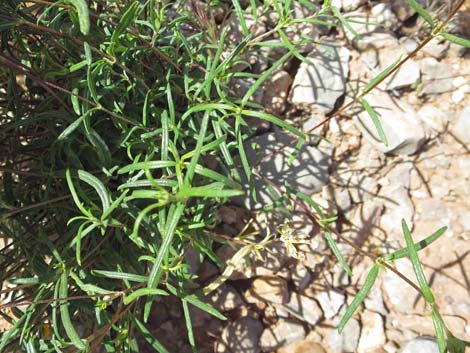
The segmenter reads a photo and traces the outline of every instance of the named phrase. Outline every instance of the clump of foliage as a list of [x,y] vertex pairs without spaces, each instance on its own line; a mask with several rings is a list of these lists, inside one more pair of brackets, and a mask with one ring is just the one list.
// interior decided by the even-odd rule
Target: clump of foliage
[[[293,57],[304,60],[297,47],[314,41],[300,34],[297,41],[293,43],[285,33],[298,31],[298,20],[292,16],[294,1],[251,2],[242,7],[238,0],[227,3],[215,1],[209,3],[151,0],[142,1],[72,0],[54,2],[7,0],[0,3],[1,64],[1,115],[0,206],[1,214],[0,235],[5,241],[1,254],[1,280],[10,284],[0,292],[9,299],[1,314],[12,326],[0,335],[0,351],[59,352],[67,350],[87,352],[102,348],[109,352],[139,352],[140,336],[160,352],[167,351],[151,333],[146,323],[153,303],[168,295],[179,297],[185,316],[189,343],[195,349],[189,306],[193,305],[221,319],[225,317],[206,304],[184,256],[191,248],[218,265],[213,244],[222,241],[209,231],[217,221],[216,211],[222,203],[243,192],[240,182],[243,174],[253,188],[253,177],[243,143],[255,130],[247,119],[263,119],[289,131],[298,141],[303,142],[309,137],[251,102],[250,98],[267,77]],[[288,53],[267,64],[269,68],[262,76],[240,71],[240,67],[249,67],[247,56],[260,47],[285,46]],[[306,1],[298,1],[312,14],[301,20],[326,26],[349,25],[339,12],[326,1],[321,5]],[[257,36],[251,31],[245,19],[246,13],[259,18],[258,4],[264,14],[277,13],[278,23],[270,33]],[[332,238],[329,223],[315,203],[303,194],[292,191],[290,195],[306,207],[312,207],[336,256],[347,267]],[[379,121],[363,96],[403,63],[398,61],[367,86],[359,99],[375,121]],[[231,79],[254,76],[255,82],[241,99],[230,88]],[[236,43],[228,41],[226,21],[231,12],[238,21],[243,40]],[[432,33],[456,41],[463,40],[442,32],[443,26]],[[414,1],[409,1],[423,16],[423,9]],[[260,249],[253,245],[241,255]],[[385,133],[378,123],[377,127],[386,142]],[[405,255],[414,256],[410,245]],[[280,41],[270,40],[275,33]]]

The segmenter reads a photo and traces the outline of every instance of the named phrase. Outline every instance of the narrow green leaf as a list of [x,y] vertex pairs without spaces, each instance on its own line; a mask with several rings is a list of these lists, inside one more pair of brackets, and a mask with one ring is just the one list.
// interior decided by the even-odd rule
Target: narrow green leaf
[[283,4],[283,12],[285,15],[289,15],[289,13],[291,9],[292,0],[284,0],[282,6]]
[[308,205],[312,207],[320,217],[320,219],[324,219],[325,217],[320,205],[314,201],[311,197],[301,192],[294,189],[288,185],[285,185],[287,191],[308,204]]
[[114,279],[131,281],[136,282],[143,283],[147,281],[148,277],[146,276],[128,273],[111,271],[101,270],[91,270],[92,275],[97,275],[103,277]]
[[451,34],[449,33],[444,32],[439,34],[446,39],[451,42],[465,47],[470,48],[470,41],[469,39],[465,39]]
[[140,247],[144,249],[145,245],[140,236],[139,238],[139,233],[140,225],[142,221],[150,211],[154,210],[153,209],[161,207],[163,204],[162,202],[158,202],[148,206],[139,212],[139,213],[134,223],[133,230],[132,235],[131,233],[130,239]]
[[247,110],[242,110],[240,114],[244,115],[257,118],[271,122],[280,127],[290,132],[299,137],[304,138],[305,138],[305,134],[303,133],[286,122],[270,114],[262,112]]
[[138,298],[142,296],[146,296],[163,295],[165,296],[170,295],[166,291],[156,288],[139,288],[124,298],[124,304],[127,305],[129,304]]
[[402,58],[400,56],[397,60],[387,67],[381,72],[365,86],[362,92],[361,97],[362,97],[366,94],[371,90],[385,78],[386,78],[389,73],[401,62]]
[[109,168],[111,165],[111,153],[108,146],[103,138],[97,133],[95,129],[89,127],[86,137],[93,147],[95,152],[98,156],[100,162],[103,164],[104,168]]
[[103,212],[101,219],[102,221],[106,220],[111,213],[118,207],[120,206],[126,196],[129,191],[129,189],[126,189],[116,200],[112,202],[110,206]]
[[289,52],[284,55],[272,65],[269,69],[265,71],[247,91],[242,99],[241,104],[242,107],[244,107],[248,101],[250,97],[252,97],[255,91],[265,82],[267,78],[272,76],[273,72],[275,71],[291,57],[293,55]]
[[434,297],[431,290],[428,285],[416,250],[414,246],[413,240],[410,232],[405,220],[402,218],[402,228],[405,238],[410,259],[412,263],[413,269],[416,275],[418,283],[421,289],[423,295],[425,299],[429,304],[433,305],[435,301]]
[[88,6],[86,1],[84,0],[67,0],[68,3],[74,6],[77,12],[79,23],[80,31],[81,31],[83,35],[88,35],[90,30],[90,19]]
[[40,279],[37,277],[24,277],[22,278],[10,278],[8,279],[8,283],[18,285],[36,285],[40,283]]
[[189,309],[188,302],[184,300],[182,300],[183,313],[184,313],[186,327],[187,329],[188,339],[193,352],[197,351],[196,350],[194,335],[192,324],[192,322]]
[[89,295],[101,294],[105,295],[108,294],[112,294],[113,292],[102,288],[92,284],[87,283],[85,284],[79,277],[79,276],[72,272],[69,273],[69,274],[71,278],[75,281],[76,285],[82,290]]
[[144,103],[142,110],[142,125],[146,127],[148,118],[147,120],[148,103],[151,92],[150,90],[146,93]]
[[432,28],[434,27],[434,23],[432,18],[430,14],[423,8],[421,6],[416,0],[407,0],[407,2],[411,8],[412,7],[431,27]]
[[145,325],[134,316],[133,319],[136,325],[136,326],[142,335],[143,337],[157,352],[162,353],[169,353],[169,352],[152,334],[145,326]]
[[107,190],[102,182],[97,178],[88,172],[83,170],[78,170],[78,175],[79,179],[91,186],[97,193],[100,198],[102,204],[102,208],[103,212],[107,212],[105,211],[110,207],[110,203],[108,194]]
[[218,103],[203,103],[192,107],[183,114],[180,119],[180,124],[187,118],[191,115],[195,113],[203,111],[207,113],[208,112],[214,110],[226,111],[224,110],[232,111],[235,109],[234,106],[228,104]]
[[305,138],[301,137],[303,138],[299,138],[295,145],[294,150],[290,155],[288,159],[287,164],[289,166],[291,166],[294,161],[297,157],[300,152],[300,150],[303,146],[305,142]]
[[215,71],[217,75],[218,74],[227,68],[229,65],[238,55],[246,46],[251,40],[255,32],[251,32],[246,35],[242,40],[230,53],[220,64]]
[[195,173],[213,180],[216,181],[220,182],[227,186],[235,189],[239,189],[241,188],[239,184],[223,175],[213,170],[204,167],[198,164],[195,169]]
[[433,307],[431,315],[433,320],[433,323],[436,335],[439,351],[439,353],[446,353],[447,351],[445,335],[445,326],[439,314],[435,309],[434,307]]
[[[80,116],[81,115],[81,110],[79,100],[78,98],[79,90],[78,88],[74,88],[72,89],[71,100],[72,106],[74,110],[75,113]],[[60,138],[59,139],[60,141]]]
[[[79,336],[72,323],[72,322],[68,307],[69,303],[65,300],[60,302],[60,311],[62,324],[64,328],[66,334],[73,344],[73,345],[79,349],[84,350],[86,346]],[[68,298],[68,282],[67,273],[68,272],[64,271],[61,276],[59,294],[61,298]]]
[[227,144],[227,140],[226,136],[222,133],[222,130],[219,122],[215,120],[212,121],[213,130],[217,138],[224,138],[219,146],[221,152],[224,158],[227,165],[230,169],[231,176],[235,179],[239,181],[240,181],[240,176],[236,168]]
[[177,164],[176,163],[172,161],[147,161],[143,162],[139,162],[128,165],[118,170],[118,174],[122,174],[137,170],[154,169],[169,167],[173,167]]
[[358,34],[350,24],[348,20],[344,17],[336,6],[331,6],[331,9],[336,17],[347,30],[352,33],[355,38],[361,39],[362,37],[359,33]]
[[93,219],[93,215],[87,210],[84,207],[78,196],[77,192],[74,186],[71,175],[70,169],[66,169],[66,180],[73,199],[76,205],[82,213],[86,216]]
[[235,13],[238,19],[242,30],[243,36],[243,37],[247,36],[249,32],[248,29],[247,24],[246,26],[245,16],[238,0],[232,0],[232,3],[234,7],[235,11]]
[[82,115],[72,123],[65,129],[63,131],[57,138],[58,140],[62,140],[66,138],[67,137],[81,125],[84,119],[90,115],[95,109],[96,108],[89,110],[84,114]]
[[190,186],[194,175],[196,166],[198,163],[201,154],[204,141],[208,125],[209,119],[209,112],[205,112],[201,122],[201,125],[196,146],[185,176],[184,179],[184,185],[187,189]]
[[210,305],[200,300],[197,296],[193,294],[194,295],[189,295],[184,297],[183,300],[186,301],[194,306],[211,315],[221,320],[227,320],[227,318],[222,314]]
[[176,196],[177,199],[181,199],[191,197],[203,197],[220,198],[237,196],[243,194],[243,191],[239,190],[227,189],[223,189],[224,185],[221,183],[214,183],[199,187],[192,187],[183,189],[178,192]]
[[[147,180],[135,180],[137,181],[133,181],[121,184],[118,188],[118,190],[122,190],[123,189],[141,187],[151,186],[154,184]],[[157,185],[164,187],[173,187],[177,186],[177,182],[175,180],[165,179],[157,179],[153,181],[155,181]]]
[[238,114],[235,121],[235,135],[237,143],[237,148],[239,153],[239,157],[242,163],[242,166],[248,181],[250,192],[254,201],[257,202],[257,198],[252,170],[245,151],[243,138],[241,128],[241,124],[243,120]]
[[357,309],[367,296],[373,286],[378,275],[379,267],[376,263],[371,269],[367,277],[363,286],[359,291],[347,309],[346,313],[345,313],[340,322],[338,330],[340,334],[349,320]]
[[324,234],[328,244],[333,253],[340,263],[345,271],[346,271],[348,275],[352,277],[352,272],[348,264],[347,264],[336,243],[332,237],[328,229],[324,228],[323,231]]
[[278,29],[278,33],[282,42],[287,49],[288,49],[291,54],[303,62],[304,62],[310,65],[314,66],[314,63],[310,60],[304,56],[299,53],[299,52],[295,47],[289,40],[286,34],[280,29]]
[[75,238],[76,239],[75,243],[76,253],[76,260],[79,266],[81,266],[81,243],[83,228],[89,223],[87,222],[83,222],[78,229],[77,234]]
[[72,72],[70,73],[77,71],[86,66],[87,66],[87,61],[85,60],[82,61],[77,63],[70,66],[69,68],[69,72]]
[[179,203],[176,205],[172,205],[174,208],[173,212],[169,212],[168,217],[166,221],[165,231],[163,237],[163,242],[160,247],[156,257],[156,260],[152,268],[148,278],[147,285],[150,288],[156,288],[158,284],[160,278],[161,270],[161,265],[164,257],[168,252],[168,251],[173,239],[175,230],[182,215],[185,209],[185,203]]
[[447,334],[447,349],[449,353],[465,353],[466,342],[460,339],[455,337],[449,332]]
[[[215,150],[218,146],[226,140],[226,136],[222,136],[218,138],[214,140],[213,140],[207,144],[202,146],[200,150],[200,153],[202,153]],[[185,161],[185,160],[190,158],[195,155],[196,150],[193,150],[181,156],[181,161]]]
[[[137,10],[139,6],[139,2],[137,1],[133,1],[129,6],[126,11],[122,15],[118,24],[116,28],[111,37],[111,45],[113,45],[117,42],[119,38],[130,25],[134,22],[135,18],[136,10]],[[115,54],[110,54],[113,55]]]
[[[439,238],[447,229],[447,227],[443,227],[438,230],[429,236],[422,240],[416,243],[415,243],[414,247],[416,251],[417,252],[425,248]],[[406,248],[402,248],[384,257],[384,259],[389,260],[394,260],[402,258],[407,257],[409,256],[408,249]]]
[[371,118],[375,126],[379,136],[383,144],[388,147],[388,141],[380,121],[375,111],[374,110],[365,99],[361,97],[360,99],[359,97],[359,101],[367,112]]

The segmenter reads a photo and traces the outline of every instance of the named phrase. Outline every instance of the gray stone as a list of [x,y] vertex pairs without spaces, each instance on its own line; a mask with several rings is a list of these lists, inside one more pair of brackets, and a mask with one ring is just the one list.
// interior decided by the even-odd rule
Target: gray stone
[[394,231],[401,232],[401,222],[404,218],[411,230],[413,227],[413,223],[412,223],[415,212],[414,205],[409,195],[408,191],[405,187],[398,185],[389,185],[383,187],[380,192],[379,197],[383,197],[386,210],[384,214],[382,215],[380,223],[386,233]]
[[297,247],[300,253],[302,264],[313,272],[316,272],[326,258],[325,250],[329,247],[324,237],[320,233],[310,239],[308,239],[306,244],[301,244]]
[[366,4],[368,0],[331,0],[331,5],[336,7],[341,10],[345,11],[343,12],[348,12],[353,11]]
[[377,28],[370,31],[366,31],[366,33],[361,34],[361,38],[353,38],[353,43],[356,48],[360,51],[364,51],[369,49],[376,50],[388,47],[395,45],[397,40],[393,33],[394,32],[387,31]]
[[387,315],[388,313],[387,309],[385,307],[382,292],[380,287],[378,286],[374,286],[371,290],[366,298],[365,297],[364,303],[365,307],[369,310],[383,315]]
[[[406,0],[393,0],[395,1],[391,1],[392,9],[397,17],[400,21],[404,21],[412,16],[417,12],[412,8],[411,8]],[[421,3],[423,6],[423,0],[418,0],[418,3]]]
[[466,211],[466,212],[461,213],[460,212],[458,217],[459,221],[463,228],[466,232],[470,231],[470,211]]
[[453,307],[453,313],[457,315],[460,315],[465,314],[466,316],[470,316],[470,303],[466,302],[458,302],[460,303],[456,303]]
[[379,186],[376,179],[362,174],[357,173],[353,173],[348,181],[348,185],[350,194],[353,202],[358,203],[366,201],[374,198],[378,190]]
[[279,353],[326,353],[326,351],[323,346],[318,343],[311,340],[308,337],[304,340],[299,342],[295,342],[285,347],[281,348],[278,352]]
[[[361,189],[368,190],[369,196],[374,196],[376,192],[370,193],[371,189],[366,187],[362,185],[367,180],[364,176],[364,170],[368,171],[372,174],[376,169],[377,173],[386,163],[384,154],[376,149],[374,146],[366,141],[362,141],[362,142],[358,149],[359,155],[358,155],[353,168],[357,171],[352,175],[356,174],[358,176],[358,180],[363,180],[361,182]],[[376,180],[366,183],[371,186],[377,185],[377,181]]]
[[320,307],[315,300],[303,295],[294,292],[291,295],[290,301],[285,305],[285,312],[280,311],[279,316],[281,317],[287,313],[291,315],[300,320],[304,321],[313,326],[315,326],[323,316],[323,313]]
[[380,121],[388,141],[388,146],[382,143],[372,119],[366,111],[362,111],[353,118],[357,127],[361,132],[363,137],[381,152],[402,155],[410,155],[416,152],[422,144],[426,137],[424,129],[414,109],[404,102],[393,101],[389,95],[378,90],[375,90],[367,95],[366,98],[369,104],[375,111]]
[[243,317],[228,324],[222,332],[220,339],[217,343],[216,348],[216,353],[244,352],[243,353],[260,353],[259,341],[263,330],[263,326],[259,321],[249,317]]
[[236,289],[227,284],[223,284],[215,290],[208,296],[208,300],[211,305],[216,309],[223,312],[232,310],[243,305],[243,300],[241,296]]
[[267,111],[272,113],[279,114],[283,113],[286,107],[286,101],[289,87],[292,82],[292,78],[290,76],[286,71],[281,70],[276,72],[267,80],[263,86],[264,93],[262,101],[263,105]]
[[[355,36],[350,30],[345,29],[344,34],[360,52],[368,49],[379,49],[389,47],[396,44],[397,40],[392,31],[382,27],[380,21],[369,13],[357,10],[357,11],[349,13],[345,16],[349,20],[351,26],[359,36]],[[382,9],[386,9],[386,16],[390,19],[393,14],[389,10],[388,4],[378,4],[376,11],[377,12]],[[389,26],[393,23],[389,22]]]
[[375,23],[379,23],[385,29],[394,31],[398,28],[400,24],[396,16],[392,10],[392,5],[389,3],[380,3],[374,6],[373,6],[371,10],[370,15]]
[[437,198],[428,198],[420,201],[419,205],[419,209],[420,221],[431,221],[440,220],[441,222],[450,220],[451,211],[448,206],[441,200]]
[[439,351],[438,345],[433,338],[429,337],[417,337],[406,344],[400,351],[400,353],[438,353]]
[[[411,52],[417,44],[416,42],[410,39],[410,41],[399,40],[390,34],[389,40],[388,38],[389,44],[378,51],[375,46],[361,54],[361,58],[369,67],[373,71],[373,75],[377,75],[396,62],[401,55]],[[418,62],[412,59],[409,59],[396,71],[379,85],[379,88],[389,90],[398,89],[410,86],[417,82],[420,77],[420,67]]]
[[[238,44],[242,41],[244,37],[243,32],[238,16],[234,13],[232,13],[227,20],[226,24],[228,27],[227,40],[231,43]],[[244,18],[247,26],[250,32],[254,34],[255,36],[260,35],[266,32],[266,27],[263,21],[260,21],[254,18],[252,14],[249,13],[248,12]]]
[[[414,312],[422,313],[423,308],[422,305],[418,305],[419,296],[415,290],[411,286],[406,283],[394,273],[388,270],[382,277],[382,286],[386,298],[387,306],[392,312],[409,313],[416,313]],[[406,258],[395,261],[396,269],[409,278],[415,278],[411,263]]]
[[388,180],[388,185],[396,187],[400,186],[406,189],[410,189],[411,175],[411,171],[413,168],[413,162],[401,161],[396,163],[396,165],[390,170],[386,176],[387,182]]
[[387,90],[399,89],[403,88],[408,87],[414,84],[419,80],[420,76],[420,69],[418,63],[412,59],[410,59],[402,65],[398,71],[391,76],[391,77],[384,81]]
[[371,311],[365,310],[361,316],[362,326],[362,330],[357,350],[358,353],[366,353],[372,351],[381,347],[385,344],[386,338],[384,328],[384,321],[381,315]]
[[437,38],[433,38],[422,50],[422,52],[428,55],[437,59],[441,59],[446,53],[448,48],[448,44],[446,41],[442,41]]
[[332,290],[326,290],[318,293],[316,297],[323,311],[326,318],[331,318],[335,316],[339,311],[346,301],[346,296],[342,293]]
[[272,352],[282,347],[305,338],[306,334],[304,327],[299,323],[294,321],[281,319],[273,326],[265,329],[262,334],[260,338],[260,346],[263,352]]
[[458,57],[462,57],[467,53],[468,49],[468,48],[465,47],[455,43],[450,43],[448,52],[451,56]]
[[351,279],[347,272],[344,269],[341,264],[340,265],[339,263],[334,266],[333,270],[332,279],[333,287],[337,288],[341,287],[345,287],[350,285]]
[[308,268],[303,265],[304,264],[298,263],[295,267],[292,272],[292,281],[296,287],[299,291],[303,291],[310,283],[312,279],[312,276]]
[[[409,59],[393,74],[383,82],[387,90],[399,89],[410,86],[417,82],[420,77],[420,67],[419,63],[412,59]],[[407,50],[400,45],[385,48],[378,52],[380,66],[379,67],[380,73],[396,61],[400,55],[405,53]]]
[[313,106],[326,113],[328,113],[332,111],[338,98],[344,94],[346,86],[345,86],[349,71],[349,64],[350,53],[347,48],[335,42],[324,42],[306,57],[313,63],[313,65],[303,62],[300,67],[294,79],[291,91],[290,102],[295,105],[305,109],[309,109]]
[[453,125],[452,130],[453,134],[460,140],[464,143],[466,144],[470,144],[470,107],[465,107],[460,113],[457,119]]
[[420,61],[420,66],[422,75],[423,75],[422,79],[423,85],[422,93],[427,94],[436,94],[451,91],[454,89],[452,82],[454,78],[452,74],[452,67],[444,63],[440,62],[433,58],[425,58]]
[[[419,44],[415,39],[408,37],[404,36],[406,37],[401,37],[398,41],[402,49],[403,48],[405,51],[405,52],[409,54],[417,48]],[[407,0],[402,0],[405,1]]]
[[420,118],[429,129],[431,132],[431,136],[441,133],[445,132],[450,121],[450,116],[449,112],[446,112],[430,104],[423,105],[417,113]]
[[[320,35],[326,35],[329,31],[329,27],[322,25],[316,24],[306,21],[298,21],[283,29],[290,42],[297,42],[303,39],[301,35],[316,40],[318,39]],[[290,15],[292,19],[301,20],[312,16],[317,11],[311,6],[306,6],[297,1],[292,3]],[[276,27],[279,23],[280,16],[276,11],[272,11],[267,16],[267,26],[272,29]],[[313,43],[297,44],[296,49],[301,53],[305,53],[311,51],[314,47]],[[313,2],[311,5],[315,6]]]
[[[305,143],[290,166],[288,162],[290,157],[296,146],[290,146],[277,153],[280,148],[292,141],[293,136],[281,131],[260,135],[246,142],[245,149],[250,165],[253,166],[265,156],[275,153],[266,161],[260,164],[259,169],[261,175],[281,186],[286,182],[293,188],[308,195],[318,192],[328,182],[332,150],[329,144],[322,142],[317,147],[306,145]],[[255,204],[251,197],[247,183],[246,185],[246,196],[234,198],[234,202],[245,206],[250,209],[256,209],[267,205],[275,201],[279,196],[277,190],[273,196],[271,186],[262,179],[255,176],[255,185],[257,196],[258,204]],[[256,144],[259,148],[260,153],[258,157],[252,144]]]
[[281,277],[275,276],[263,276],[255,279],[252,284],[251,288],[246,291],[245,296],[246,300],[251,303],[255,303],[260,301],[271,302],[277,304],[282,304],[286,302],[288,298],[288,294],[287,281]]
[[[239,98],[243,98],[246,93],[255,82],[257,80],[250,78],[234,78],[231,83],[231,86],[234,91],[235,95]],[[258,88],[253,94],[249,100],[262,105],[264,94],[264,89]]]
[[351,318],[346,325],[340,335],[337,329],[332,330],[328,338],[328,342],[330,347],[333,352],[330,353],[352,353],[356,352],[361,330],[358,320]]
[[349,192],[348,189],[344,188],[338,188],[340,187],[336,188],[333,190],[335,202],[337,207],[340,211],[345,212],[349,210],[351,208],[352,204],[351,197]]

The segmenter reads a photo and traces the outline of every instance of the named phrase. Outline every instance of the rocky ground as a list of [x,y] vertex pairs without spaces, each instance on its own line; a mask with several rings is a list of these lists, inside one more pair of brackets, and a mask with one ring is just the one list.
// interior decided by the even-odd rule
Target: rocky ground
[[[292,149],[288,148],[259,166],[260,173],[280,184],[287,182],[323,206],[329,215],[339,217],[334,226],[366,251],[379,255],[405,245],[400,223],[403,218],[412,226],[415,238],[420,239],[445,225],[448,229],[441,239],[419,254],[445,322],[455,335],[468,339],[470,334],[470,285],[467,275],[470,269],[470,197],[470,105],[470,54],[456,45],[433,39],[426,47],[366,98],[379,115],[389,141],[388,147],[381,143],[367,113],[354,107],[316,132],[327,139],[304,145],[289,168],[287,160]],[[348,305],[363,283],[372,262],[344,244],[339,244],[355,274],[350,279],[332,256],[323,236],[302,212],[296,211],[289,217],[276,210],[268,214],[253,211],[272,202],[273,197],[263,180],[258,179],[258,205],[247,199],[239,199],[233,204],[221,208],[219,230],[231,236],[238,233],[251,217],[265,233],[275,220],[285,222],[304,239],[296,259],[288,255],[283,242],[273,243],[262,261],[253,257],[248,265],[240,266],[225,283],[209,295],[208,301],[230,318],[225,322],[217,321],[197,310],[192,313],[201,351],[243,353],[274,352],[328,352],[391,353],[438,352],[431,318],[423,300],[416,292],[393,273],[381,272],[378,282],[361,308],[348,323],[342,334],[338,334],[337,326]],[[291,61],[277,71],[255,95],[255,100],[272,113],[308,130],[357,94],[358,90],[399,57],[413,51],[422,37],[422,23],[403,1],[376,2],[339,0],[332,3],[345,11],[345,17],[359,20],[351,25],[363,37],[355,38],[348,32],[304,24],[301,31],[319,39],[321,46],[300,49],[315,65]],[[177,306],[167,303],[158,307],[155,319],[156,334],[174,352],[190,351],[183,342],[175,342],[173,333],[181,329],[181,313]],[[258,135],[253,140],[265,156],[291,140],[290,136],[269,125],[259,124]],[[223,270],[208,262],[199,264],[195,253],[194,270],[202,283],[211,283]],[[266,70],[268,59],[279,57],[286,51],[276,48],[251,59],[255,72]],[[469,36],[468,10],[463,10],[452,24],[454,32]],[[409,277],[414,278],[410,262],[404,259],[396,262],[396,268]],[[227,245],[218,249],[217,254],[227,264],[236,251]],[[252,29],[262,34],[270,28],[270,17],[251,24]],[[253,82],[249,80],[234,81],[234,90],[242,95]],[[236,40],[240,30],[234,24],[229,34]],[[247,145],[252,163],[256,160],[256,151]],[[296,16],[305,16],[304,8],[298,6]],[[364,23],[381,23],[383,27]]]

